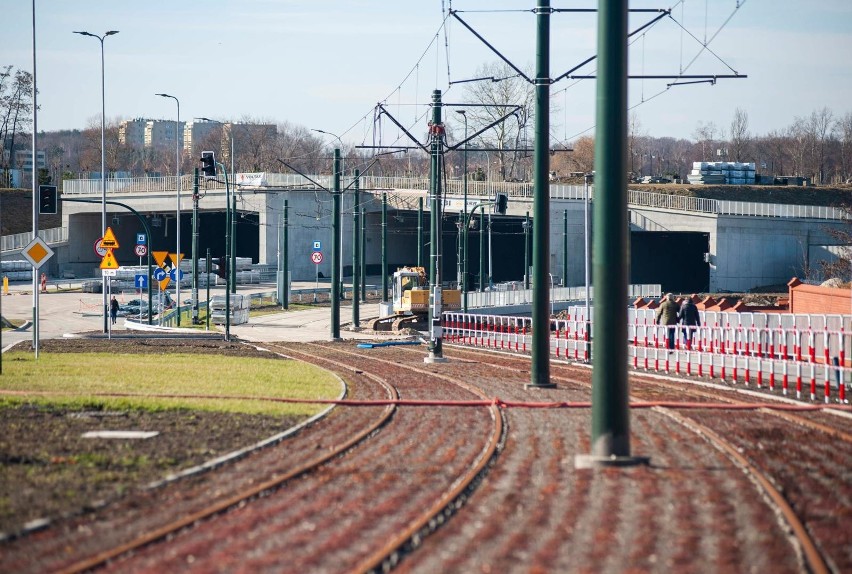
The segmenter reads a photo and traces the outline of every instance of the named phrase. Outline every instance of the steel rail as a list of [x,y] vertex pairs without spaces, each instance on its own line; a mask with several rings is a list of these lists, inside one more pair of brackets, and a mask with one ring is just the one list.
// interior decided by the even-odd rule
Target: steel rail
[[[251,488],[149,532],[141,534],[131,541],[100,553],[87,559],[82,560],[60,570],[64,574],[74,574],[91,570],[125,554],[161,540],[178,531],[189,527],[195,523],[226,511],[245,501],[256,497],[266,491],[278,488],[285,483],[312,470],[353,447],[364,440],[388,421],[397,408],[390,404],[383,411],[381,416],[348,440],[326,451],[321,455],[280,476],[263,482]],[[391,398],[398,398],[396,389],[378,376],[363,372],[337,362],[316,357],[288,348],[285,352],[311,358],[310,363],[315,364],[319,360],[352,371],[369,379],[384,387]]]

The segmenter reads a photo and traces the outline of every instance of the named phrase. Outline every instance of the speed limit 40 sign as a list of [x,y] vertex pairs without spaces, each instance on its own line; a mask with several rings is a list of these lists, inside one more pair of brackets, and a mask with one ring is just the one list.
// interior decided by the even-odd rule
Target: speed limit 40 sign
[[311,254],[311,258],[312,262],[318,265],[318,264],[322,263],[323,259],[323,255],[321,251],[316,251]]

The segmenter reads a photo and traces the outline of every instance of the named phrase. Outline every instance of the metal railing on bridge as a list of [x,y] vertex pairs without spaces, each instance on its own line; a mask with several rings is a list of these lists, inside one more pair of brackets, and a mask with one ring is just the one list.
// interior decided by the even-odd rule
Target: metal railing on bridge
[[[0,239],[0,250],[4,251],[12,251],[21,250],[32,241],[33,237],[32,231],[4,236]],[[38,230],[39,237],[49,245],[68,242],[68,228],[62,227]]]
[[[721,200],[633,190],[628,190],[628,206],[633,207],[644,207],[713,214],[757,217],[802,218],[833,220],[850,219],[850,214],[843,209],[824,206],[783,204]],[[258,173],[237,173],[235,188],[272,188],[295,189],[316,187],[311,181],[300,174]],[[117,178],[107,180],[107,193],[163,193],[177,189],[175,176],[159,177]],[[532,198],[534,189],[533,183],[525,182],[467,181],[468,197],[492,197],[496,193],[503,193],[511,197]],[[425,191],[429,189],[429,179],[420,177],[368,176],[360,177],[360,188],[366,191],[391,190],[414,190]],[[99,195],[103,192],[101,180],[78,180],[63,180],[61,192],[65,195]],[[584,200],[586,191],[585,186],[575,185],[549,184],[550,199]],[[464,180],[450,179],[444,182],[444,194],[460,197],[464,192]],[[331,175],[309,175],[311,179],[328,189],[332,186]],[[181,189],[191,189],[193,175],[181,175]],[[224,185],[211,179],[204,182],[205,189],[223,189]],[[342,178],[342,187],[346,188],[352,181],[352,175],[347,175]],[[595,186],[589,185],[589,196],[593,199]]]

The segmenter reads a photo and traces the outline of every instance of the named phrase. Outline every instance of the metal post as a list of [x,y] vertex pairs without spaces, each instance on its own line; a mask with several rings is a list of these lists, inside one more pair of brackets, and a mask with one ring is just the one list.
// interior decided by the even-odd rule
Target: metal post
[[366,303],[366,220],[366,211],[364,207],[361,207],[360,212],[360,237],[359,242],[360,260],[361,294],[361,302]]
[[222,164],[219,164],[225,173],[226,191],[226,215],[225,246],[226,248],[225,261],[226,270],[225,275],[225,302],[226,306],[225,319],[225,340],[230,342],[230,318],[231,314],[230,301],[230,286],[231,274],[229,269],[231,262],[230,251],[232,247],[231,238],[231,218],[232,218],[229,200],[230,198],[230,187],[227,172]]
[[[36,53],[36,23],[35,0],[32,1],[32,32],[33,82],[32,88],[33,108],[33,127],[31,139],[32,153],[32,219],[33,239],[38,238],[38,188],[37,147],[37,117],[38,113],[37,98]],[[32,310],[33,326],[33,346],[35,359],[39,358],[39,298],[38,267],[33,266],[33,306]],[[14,149],[10,149],[10,155],[14,155]],[[105,291],[104,296],[105,306],[107,301]]]
[[[206,285],[206,297],[207,303],[206,324],[206,328],[209,332],[210,326],[211,313],[210,302],[210,284],[209,277],[212,263],[211,262],[211,255],[210,250],[211,249],[207,248],[206,253],[206,266],[205,266],[207,278]],[[150,285],[149,288],[150,291]]]
[[424,215],[423,206],[423,197],[418,197],[418,220],[417,235],[417,255],[416,259],[418,268],[423,266],[422,259],[422,255],[424,240],[424,232],[423,219]]
[[568,278],[568,212],[566,208],[563,213],[563,277],[562,286],[567,288]]
[[442,255],[442,237],[441,192],[443,160],[443,146],[444,129],[441,112],[442,111],[441,90],[434,90],[432,94],[433,116],[429,128],[431,142],[430,149],[430,266],[429,274],[430,290],[430,301],[428,319],[430,330],[428,346],[429,354],[423,361],[427,362],[442,362],[446,360],[442,355],[441,311],[442,295],[441,263]]
[[382,287],[382,302],[388,302],[388,289],[387,266],[387,192],[382,192],[382,221],[381,226],[382,230],[381,247],[381,265]]
[[[99,39],[101,49],[102,103],[101,130],[101,173],[102,195],[102,223],[101,230],[102,238],[106,231],[106,188],[105,161],[105,87],[104,42],[106,37],[120,32],[112,30],[106,32],[101,36],[83,31],[75,31],[74,33]],[[102,281],[103,303],[103,327],[105,333],[108,328],[108,306],[106,277]],[[35,1],[33,0],[33,87],[35,91],[36,78],[35,45]],[[35,148],[36,120],[37,115],[34,111],[33,139]],[[34,90],[33,109],[37,111],[37,103]],[[35,149],[33,149],[33,159],[35,160]]]
[[175,124],[176,154],[176,250],[175,255],[178,259],[175,263],[177,270],[175,282],[176,289],[177,311],[177,325],[180,326],[180,309],[181,305],[180,294],[180,256],[181,252],[180,233],[180,207],[181,185],[180,162],[180,136],[179,132],[180,116],[180,103],[178,97],[164,93],[159,93],[154,95],[166,98],[174,99],[177,106],[177,114]]
[[524,232],[524,289],[530,289],[530,280],[529,275],[530,271],[529,264],[529,240],[530,222],[529,213],[527,210],[524,224],[523,222]]
[[193,190],[192,241],[192,324],[196,326],[199,322],[198,279],[198,239],[199,235],[198,230],[198,212],[199,190],[199,171],[197,167],[194,170]]
[[340,170],[340,148],[335,148],[333,164],[333,180],[332,195],[333,203],[332,226],[332,249],[331,282],[331,339],[335,341],[340,340],[340,265],[342,258],[340,245],[341,235],[341,193]]
[[283,309],[289,309],[289,269],[288,265],[289,245],[289,241],[288,204],[288,200],[284,199],[284,211],[283,216],[284,220],[283,227],[283,237],[282,246],[279,264],[279,290],[281,294],[281,304]]
[[484,292],[485,282],[484,257],[485,251],[485,228],[484,211],[480,211],[479,228],[480,242],[479,265],[479,291]]
[[534,190],[533,267],[532,344],[531,379],[528,387],[551,388],[556,386],[550,380],[549,355],[550,323],[549,304],[550,293],[548,288],[549,270],[550,235],[549,171],[550,79],[549,75],[550,59],[550,18],[551,10],[549,0],[537,0],[536,16],[537,24],[536,52],[535,111]]
[[360,234],[359,225],[360,195],[359,184],[360,170],[355,168],[354,173],[355,180],[354,185],[353,226],[353,241],[352,246],[353,262],[352,273],[353,277],[352,284],[352,326],[354,330],[360,327],[359,306],[359,295],[361,278],[359,273],[360,269],[358,242]]
[[489,289],[493,288],[493,268],[492,264],[493,260],[492,253],[492,227],[491,212],[488,215],[488,283]]
[[628,0],[611,0],[599,3],[598,22],[598,64],[595,160],[596,198],[594,227],[598,230],[594,238],[593,260],[597,308],[593,330],[595,347],[607,351],[595,353],[593,362],[591,456],[579,456],[574,464],[580,466],[620,465],[646,463],[647,459],[630,456],[630,441],[627,368],[627,290],[629,262],[628,257],[629,244],[627,207],[626,154],[627,130],[627,48]]
[[[463,150],[463,211],[462,224],[464,228],[461,251],[462,253],[462,279],[461,288],[464,301],[464,312],[467,313],[467,265],[468,249],[467,238],[468,216],[467,218],[468,208],[467,204],[468,198],[468,143],[466,140]],[[458,113],[462,115],[464,119],[464,137],[467,141],[468,133],[468,124],[466,114],[466,110],[457,110]]]
[[229,269],[230,273],[230,289],[232,293],[236,293],[237,280],[236,273],[236,243],[237,221],[237,200],[235,190],[231,194],[231,211],[230,224],[231,228],[230,239],[230,265]]
[[591,358],[591,347],[589,343],[591,326],[590,307],[590,255],[589,242],[590,238],[589,231],[589,180],[590,174],[584,174],[584,259],[585,289],[585,319],[586,345],[587,357]]

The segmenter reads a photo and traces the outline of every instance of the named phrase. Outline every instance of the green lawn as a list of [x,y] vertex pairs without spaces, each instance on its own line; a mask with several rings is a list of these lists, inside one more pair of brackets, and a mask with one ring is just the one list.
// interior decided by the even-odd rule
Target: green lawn
[[274,401],[179,398],[116,397],[101,396],[110,393],[139,393],[144,394],[226,396],[309,399],[330,399],[339,396],[341,386],[335,376],[311,365],[289,360],[227,357],[209,354],[119,354],[97,353],[41,353],[37,361],[32,353],[11,351],[3,355],[0,390],[21,392],[25,394],[5,395],[4,402],[33,402],[81,408],[101,407],[110,409],[141,408],[152,410],[180,408],[253,414],[310,416],[323,409],[324,405],[279,403]]

